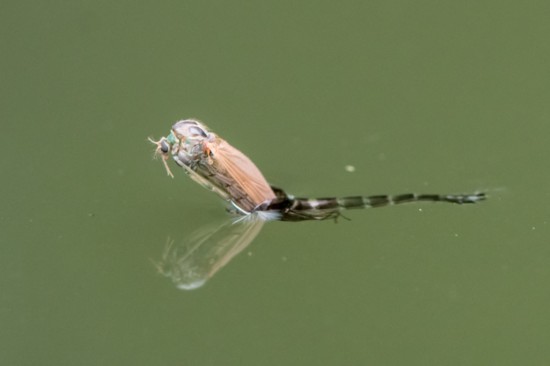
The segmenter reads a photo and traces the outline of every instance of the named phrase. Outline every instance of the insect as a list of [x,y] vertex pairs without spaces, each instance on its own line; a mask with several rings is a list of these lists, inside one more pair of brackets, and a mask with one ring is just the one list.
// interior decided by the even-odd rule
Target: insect
[[228,203],[231,210],[238,217],[202,226],[192,232],[183,240],[177,243],[169,240],[161,257],[155,264],[160,273],[170,278],[179,289],[190,290],[198,288],[247,247],[260,232],[265,222],[270,220],[295,221],[337,219],[344,209],[373,208],[402,203],[423,201],[457,203],[458,204],[475,203],[486,198],[485,193],[451,195],[431,194],[409,194],[318,198],[320,199],[300,198],[289,195],[282,189],[270,185],[257,167],[247,156],[211,131],[201,122],[191,119],[175,122],[169,135],[158,140],[148,139],[157,146],[154,154],[161,157],[168,175],[173,177],[168,161],[172,159],[179,166],[196,182],[215,193]]
[[411,193],[395,195],[382,195],[320,198],[316,199],[295,197],[287,194],[284,190],[270,185],[257,167],[247,156],[214,133],[210,131],[206,125],[194,119],[177,121],[172,127],[170,134],[157,141],[148,139],[157,146],[155,153],[161,157],[168,175],[174,177],[167,162],[171,158],[195,181],[227,201],[237,214],[246,215],[254,213],[267,220],[295,221],[320,220],[339,217],[343,209],[374,208],[397,204],[422,201],[455,203],[459,204],[474,203],[486,199],[485,193],[461,194],[417,194]]
[[257,167],[248,157],[212,132],[209,132],[206,126],[195,120],[183,120],[174,124],[168,137],[162,137],[159,141],[149,140],[157,145],[156,153],[161,156],[168,174],[174,177],[166,161],[171,157],[195,181],[206,188],[211,190],[230,203],[240,214],[249,214],[262,204],[266,205],[276,199],[275,194]]

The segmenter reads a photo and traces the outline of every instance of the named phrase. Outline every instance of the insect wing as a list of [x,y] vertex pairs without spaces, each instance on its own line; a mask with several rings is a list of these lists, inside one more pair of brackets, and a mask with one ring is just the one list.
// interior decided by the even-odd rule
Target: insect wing
[[221,165],[226,170],[228,175],[241,187],[254,203],[256,206],[266,201],[270,201],[276,198],[270,186],[260,171],[252,161],[248,157],[222,139],[217,147],[214,157],[217,163]]

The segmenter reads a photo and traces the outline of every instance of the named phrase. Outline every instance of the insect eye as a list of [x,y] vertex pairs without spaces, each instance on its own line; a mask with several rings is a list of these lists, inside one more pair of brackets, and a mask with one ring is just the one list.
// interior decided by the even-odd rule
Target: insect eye
[[170,146],[167,142],[163,140],[160,144],[160,148],[161,152],[165,154],[169,152],[170,148]]

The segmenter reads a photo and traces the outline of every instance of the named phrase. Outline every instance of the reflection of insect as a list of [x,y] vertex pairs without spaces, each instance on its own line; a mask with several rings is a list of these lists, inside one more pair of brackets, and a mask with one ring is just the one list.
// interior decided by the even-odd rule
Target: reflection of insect
[[281,189],[270,186],[260,171],[248,157],[215,134],[199,121],[188,119],[175,123],[169,135],[157,141],[148,139],[157,146],[156,153],[161,156],[168,174],[173,177],[167,162],[170,157],[194,180],[203,186],[211,190],[230,203],[239,214],[259,213],[265,219],[276,219],[287,221],[320,220],[338,217],[342,209],[371,208],[410,202],[424,201],[458,203],[475,203],[486,198],[484,193],[452,195],[430,194],[414,194],[363,196],[318,199],[298,198],[288,195]]
[[173,283],[181,290],[192,290],[203,286],[205,282],[249,245],[260,232],[265,220],[258,218],[256,212],[245,216],[243,220],[225,219],[221,222],[217,222],[202,226],[191,233],[183,240],[177,243],[169,239],[160,260],[153,262],[161,274],[172,279]]

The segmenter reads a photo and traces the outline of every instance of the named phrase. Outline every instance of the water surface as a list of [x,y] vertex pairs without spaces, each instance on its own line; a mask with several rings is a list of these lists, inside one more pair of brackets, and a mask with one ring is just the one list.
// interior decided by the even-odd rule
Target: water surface
[[[310,5],[285,2],[259,4],[206,2],[145,5],[127,2],[8,4],[2,13],[2,162],[3,169],[1,223],[0,363],[8,365],[154,365],[322,365],[347,364],[422,365],[548,364],[550,258],[547,205],[548,109],[548,5],[486,1],[467,3],[347,2]],[[167,178],[146,137],[166,135],[173,121],[190,117],[199,118],[254,160],[270,182],[294,194],[317,196],[416,192],[455,193],[486,190],[492,198],[479,205],[422,204],[348,213],[349,222],[267,223],[252,243],[199,290],[182,292],[151,263],[160,259],[168,237],[178,242],[195,229],[226,217],[222,202],[179,172],[174,179]]]

